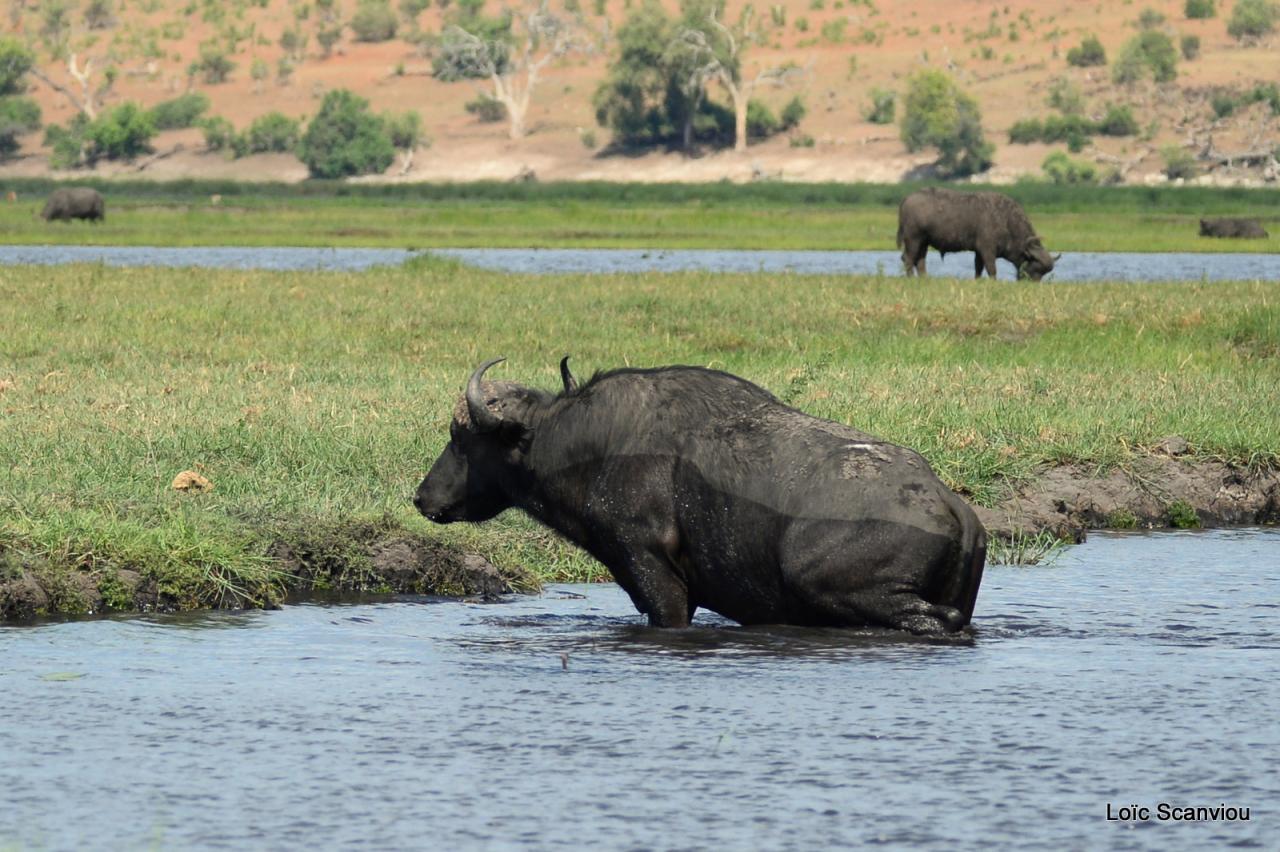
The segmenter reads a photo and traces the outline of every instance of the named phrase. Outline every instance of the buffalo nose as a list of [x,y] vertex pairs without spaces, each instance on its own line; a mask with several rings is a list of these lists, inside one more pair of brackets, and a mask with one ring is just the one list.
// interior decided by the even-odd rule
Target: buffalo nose
[[412,501],[414,505],[421,514],[425,515],[426,511],[422,497],[420,494],[415,494]]

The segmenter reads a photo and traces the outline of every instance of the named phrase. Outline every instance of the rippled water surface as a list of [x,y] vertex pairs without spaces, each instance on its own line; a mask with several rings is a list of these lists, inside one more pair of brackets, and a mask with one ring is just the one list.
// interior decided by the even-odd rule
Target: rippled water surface
[[[614,585],[555,587],[542,595],[491,605],[402,600],[257,612],[110,619],[0,628],[0,848],[392,848],[822,849],[873,846],[930,848],[1274,848],[1280,813],[1280,529],[1096,538],[1044,568],[989,567],[970,640],[931,642],[886,633],[738,628],[702,613],[689,631],[650,631]],[[1108,823],[1106,805],[1163,803],[1251,807],[1250,822]]]
[[[507,272],[531,274],[575,273],[588,274],[686,271],[791,273],[800,274],[901,274],[901,260],[897,251],[845,251],[653,250],[630,249],[434,249],[431,253],[457,258],[470,265]],[[143,266],[323,270],[357,270],[379,265],[398,265],[416,254],[409,250],[368,248],[230,247],[0,246],[0,264],[56,264],[78,262],[100,262],[116,266]],[[1280,280],[1280,255],[1232,253],[1068,253],[1048,281],[1119,280],[1123,281]],[[966,278],[973,276],[973,254],[967,252],[940,257],[931,251],[928,260],[930,274]],[[1013,279],[1014,266],[1000,259],[998,266],[1000,278]]]

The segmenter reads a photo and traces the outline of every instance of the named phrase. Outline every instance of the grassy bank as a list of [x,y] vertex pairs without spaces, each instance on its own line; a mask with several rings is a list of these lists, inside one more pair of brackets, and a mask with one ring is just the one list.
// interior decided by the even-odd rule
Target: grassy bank
[[[18,203],[0,205],[0,242],[19,244],[201,245],[439,247],[617,247],[803,249],[894,249],[897,205],[912,185],[782,184],[467,184],[357,185],[319,182],[290,185],[191,181],[177,183],[82,181],[100,187],[108,201],[107,223],[100,225],[43,223],[36,215],[53,182],[30,180],[4,183],[18,195]],[[1190,187],[1064,187],[1030,184],[999,188],[1022,202],[1053,251],[1280,251],[1280,190]],[[1207,215],[1253,216],[1262,219],[1272,236],[1265,240],[1217,240],[1198,237],[1198,218]]]
[[[1168,434],[1183,435],[1196,456],[1264,467],[1280,463],[1280,420],[1275,417],[1280,376],[1280,284],[1042,286],[1002,282],[699,274],[521,279],[423,258],[407,267],[355,274],[121,270],[98,266],[0,267],[0,582],[32,565],[53,578],[74,575],[110,589],[122,571],[136,573],[171,591],[170,601],[192,606],[253,601],[290,584],[278,548],[332,548],[334,561],[358,549],[356,528],[453,545],[482,554],[503,568],[526,565],[544,580],[598,577],[600,568],[514,513],[485,526],[433,527],[415,515],[408,497],[445,440],[449,411],[469,371],[482,359],[504,354],[501,377],[555,388],[559,356],[571,351],[578,373],[624,365],[702,363],[746,376],[808,412],[839,420],[922,450],[946,481],[988,505],[1046,464],[1082,462],[1101,470],[1127,465]],[[174,491],[170,482],[183,470],[196,470],[214,485],[204,493]]]

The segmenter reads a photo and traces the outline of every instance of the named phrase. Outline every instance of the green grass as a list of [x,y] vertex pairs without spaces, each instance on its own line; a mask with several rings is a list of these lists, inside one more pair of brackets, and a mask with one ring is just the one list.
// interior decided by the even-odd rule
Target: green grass
[[[321,183],[285,184],[94,182],[108,198],[105,224],[46,223],[35,216],[52,185],[51,181],[9,181],[20,197],[17,204],[0,204],[0,242],[15,244],[187,245],[445,247],[575,247],[893,250],[899,202],[913,185],[776,184],[640,185],[598,184],[427,184],[376,186]],[[1206,188],[1068,187],[1026,184],[999,188],[1022,201],[1052,251],[1165,251],[1280,252],[1280,191]],[[1265,240],[1217,240],[1198,237],[1198,218],[1205,215],[1241,215],[1261,218],[1272,236]],[[223,196],[219,205],[210,203],[214,193]]]
[[[253,590],[281,581],[266,549],[279,530],[386,520],[389,524],[480,552],[501,566],[526,565],[548,581],[599,578],[601,568],[514,512],[482,526],[434,527],[414,514],[409,496],[445,441],[452,403],[473,366],[488,357],[508,357],[495,375],[554,389],[560,356],[571,352],[579,375],[625,365],[702,364],[744,375],[800,408],[920,449],[948,483],[989,505],[1043,466],[1076,461],[1102,470],[1130,464],[1167,435],[1182,434],[1200,456],[1274,467],[1280,447],[1280,285],[1274,283],[1041,285],[1009,282],[709,274],[520,277],[473,270],[429,257],[400,267],[351,274],[109,268],[101,265],[0,268],[0,575],[18,552],[53,570],[93,572],[105,594],[116,570],[142,571],[191,606],[256,600]],[[175,493],[169,483],[186,468],[200,471],[215,484],[207,494]]]

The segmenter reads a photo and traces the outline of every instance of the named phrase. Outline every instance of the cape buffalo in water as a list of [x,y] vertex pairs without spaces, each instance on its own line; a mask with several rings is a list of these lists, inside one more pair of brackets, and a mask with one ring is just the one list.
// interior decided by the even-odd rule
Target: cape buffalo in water
[[1200,228],[1199,235],[1203,237],[1253,239],[1264,239],[1268,237],[1268,233],[1256,219],[1227,217],[1211,219],[1200,219],[1199,224]]
[[105,205],[101,195],[96,189],[81,187],[71,188],[60,188],[51,193],[41,213],[42,218],[47,221],[58,220],[84,219],[94,221],[105,220]]
[[926,255],[930,247],[936,248],[944,257],[947,252],[975,251],[975,278],[980,278],[984,270],[993,279],[997,276],[996,258],[1005,258],[1018,269],[1018,277],[1039,280],[1053,269],[1058,256],[1051,256],[1044,247],[1021,206],[1011,198],[995,192],[962,192],[940,188],[929,188],[909,194],[900,204],[897,245],[903,249],[902,258],[906,274],[926,275]]
[[555,394],[509,382],[483,382],[484,372],[502,358],[486,362],[473,372],[454,410],[449,442],[418,488],[414,501],[421,514],[438,523],[485,521],[515,506],[585,549],[605,565],[653,627],[686,627],[700,606],[744,624],[778,623],[838,626],[882,625],[921,633],[956,632],[970,621],[984,566],[987,535],[973,511],[941,482],[920,455],[841,424],[805,415],[745,379],[697,367],[621,369],[596,375],[579,387],[564,359],[561,364],[564,391]]

